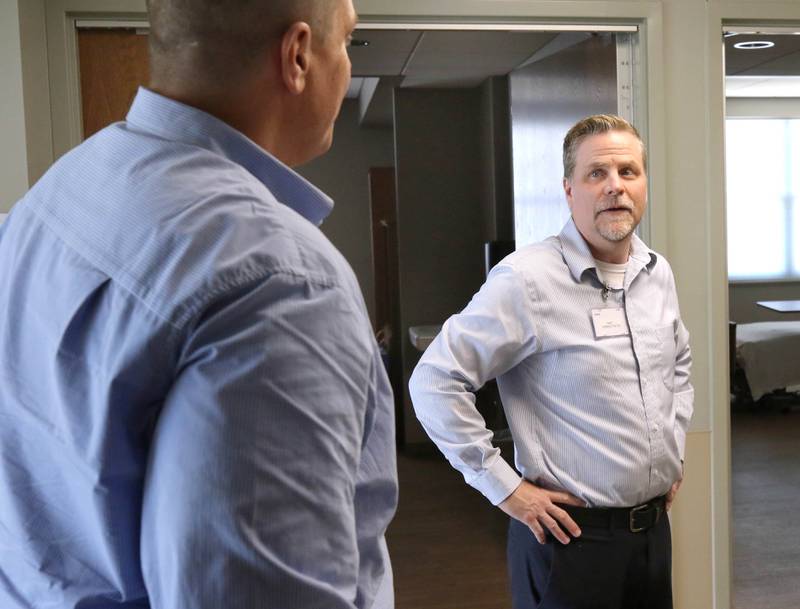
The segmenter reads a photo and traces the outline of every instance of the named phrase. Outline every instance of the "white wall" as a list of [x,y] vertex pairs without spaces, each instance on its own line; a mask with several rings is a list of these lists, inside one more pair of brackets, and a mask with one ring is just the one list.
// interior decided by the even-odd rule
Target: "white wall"
[[26,192],[28,185],[27,148],[25,126],[25,115],[22,84],[22,67],[20,37],[20,26],[17,0],[3,0],[0,4],[0,84],[0,133],[2,137],[0,148],[0,211],[7,211]]

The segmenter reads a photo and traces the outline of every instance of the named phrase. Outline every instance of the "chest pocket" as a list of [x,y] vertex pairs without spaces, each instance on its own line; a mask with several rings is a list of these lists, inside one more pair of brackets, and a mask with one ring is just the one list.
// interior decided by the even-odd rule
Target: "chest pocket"
[[674,391],[675,358],[676,354],[676,350],[675,327],[673,323],[665,326],[659,326],[655,328],[657,352],[654,357],[656,368],[655,372],[660,375],[667,390]]

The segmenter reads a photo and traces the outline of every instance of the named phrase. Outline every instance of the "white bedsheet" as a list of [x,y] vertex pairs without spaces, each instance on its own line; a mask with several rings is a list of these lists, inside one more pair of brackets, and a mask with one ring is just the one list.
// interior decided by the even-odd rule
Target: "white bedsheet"
[[773,390],[794,386],[800,384],[800,321],[779,321],[736,324],[736,349],[737,361],[743,369],[754,401]]

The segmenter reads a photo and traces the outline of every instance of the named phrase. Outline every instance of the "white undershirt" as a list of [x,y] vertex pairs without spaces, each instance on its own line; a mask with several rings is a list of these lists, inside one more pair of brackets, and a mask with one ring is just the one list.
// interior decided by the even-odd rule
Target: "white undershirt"
[[598,277],[603,284],[609,288],[616,289],[623,289],[625,273],[628,265],[627,261],[622,264],[616,264],[600,261],[595,259],[595,261]]

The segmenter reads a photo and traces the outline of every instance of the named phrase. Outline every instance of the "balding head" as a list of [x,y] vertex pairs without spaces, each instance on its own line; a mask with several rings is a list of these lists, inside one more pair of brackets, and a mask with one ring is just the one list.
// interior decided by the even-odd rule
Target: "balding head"
[[164,96],[207,112],[235,128],[288,165],[302,164],[330,148],[334,123],[350,79],[348,46],[358,18],[351,0],[148,0],[151,23],[151,89]]
[[150,57],[152,81],[157,82],[192,79],[200,86],[204,84],[224,87],[236,82],[247,75],[270,47],[277,44],[282,35],[291,24],[300,21],[308,23],[317,37],[324,38],[336,3],[330,0],[147,0],[150,24]]

